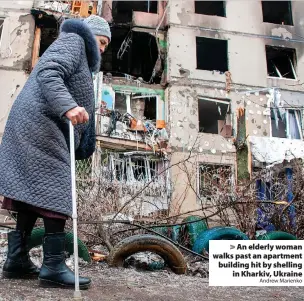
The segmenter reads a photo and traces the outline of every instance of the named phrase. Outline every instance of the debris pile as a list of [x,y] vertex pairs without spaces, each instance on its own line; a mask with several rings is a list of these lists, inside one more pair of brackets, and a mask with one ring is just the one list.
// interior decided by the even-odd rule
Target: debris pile
[[122,114],[116,110],[111,111],[105,108],[103,103],[98,114],[97,121],[98,119],[97,132],[99,135],[136,141],[144,143],[150,146],[153,151],[161,150],[165,154],[168,146],[168,141],[169,139],[168,134],[165,128],[159,129],[157,128],[155,123],[150,120],[142,120],[135,117],[129,113]]

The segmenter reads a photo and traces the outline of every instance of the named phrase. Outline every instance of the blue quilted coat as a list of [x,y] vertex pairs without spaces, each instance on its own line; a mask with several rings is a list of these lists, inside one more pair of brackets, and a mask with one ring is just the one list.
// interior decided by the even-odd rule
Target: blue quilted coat
[[94,96],[92,73],[98,71],[100,64],[100,53],[94,36],[88,26],[79,20],[67,20],[62,24],[59,37],[45,52],[40,59],[13,105],[8,119],[0,148],[0,195],[46,209],[72,216],[69,141],[69,127],[68,122],[64,115],[67,111],[77,106],[83,106],[89,114],[91,120],[86,124],[75,126],[75,139],[76,159],[82,159],[90,157],[95,149]]

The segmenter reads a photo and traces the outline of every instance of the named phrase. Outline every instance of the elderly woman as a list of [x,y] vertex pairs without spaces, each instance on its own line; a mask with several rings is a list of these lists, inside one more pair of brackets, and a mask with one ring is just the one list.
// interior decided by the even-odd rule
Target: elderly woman
[[[88,18],[83,20],[77,19],[66,20],[62,24],[59,37],[45,52],[35,67],[21,92],[14,103],[8,119],[0,148],[0,195],[4,196],[2,208],[17,212],[17,223],[16,230],[8,233],[8,256],[3,268],[3,276],[7,278],[27,278],[38,277],[40,286],[55,287],[74,287],[75,281],[74,273],[65,265],[65,236],[64,229],[66,220],[72,216],[68,118],[75,126],[75,152],[76,159],[84,159],[92,155],[95,147],[94,96],[92,73],[99,71],[101,55],[111,40],[111,33],[108,23],[99,16],[92,15]],[[43,218],[45,227],[45,236],[43,242],[43,251],[44,257],[42,266],[40,270],[31,262],[28,252],[28,240],[38,216]],[[87,289],[90,285],[91,279],[80,277],[80,289]]]

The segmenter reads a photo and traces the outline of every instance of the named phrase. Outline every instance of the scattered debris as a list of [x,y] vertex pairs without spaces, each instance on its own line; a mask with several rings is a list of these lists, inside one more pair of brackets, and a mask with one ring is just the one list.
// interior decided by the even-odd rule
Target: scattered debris
[[105,261],[107,257],[107,255],[101,253],[101,252],[94,250],[89,250],[91,257],[93,261],[102,262],[100,261]]
[[193,262],[188,264],[188,273],[186,274],[193,276],[204,278],[208,278],[209,276],[209,262],[207,261],[203,261],[199,260],[201,261]]
[[125,267],[131,266],[137,269],[150,270],[160,270],[164,268],[165,266],[165,262],[161,257],[154,253],[150,252],[140,252],[131,256],[125,260]]

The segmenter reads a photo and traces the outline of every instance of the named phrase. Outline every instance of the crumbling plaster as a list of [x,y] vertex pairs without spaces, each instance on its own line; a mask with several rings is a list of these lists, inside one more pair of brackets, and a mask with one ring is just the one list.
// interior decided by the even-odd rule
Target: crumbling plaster
[[10,11],[10,12],[0,9],[0,17],[5,19],[4,20],[1,37],[0,52],[0,69],[28,70],[29,70],[31,62],[31,56],[34,34],[35,21],[33,17],[29,11],[19,12],[14,11]]
[[[304,10],[304,3],[299,1],[292,2],[292,6],[294,26],[290,26],[266,23],[263,24],[261,2],[252,1],[254,2],[226,1],[226,17],[222,17],[194,14],[194,2],[177,0],[172,2],[169,11],[169,17],[168,22],[170,26],[168,33],[168,75],[170,79],[184,77],[186,72],[180,73],[181,68],[187,71],[186,74],[190,79],[200,79],[225,82],[225,75],[217,72],[201,70],[196,70],[196,36],[223,39],[228,39],[228,64],[232,77],[233,83],[252,86],[267,87],[275,86],[283,89],[304,91],[304,87],[296,83],[304,83],[304,55],[303,57],[304,48],[303,39],[301,38],[304,34],[303,19],[300,12]],[[276,79],[268,78],[265,51],[265,45],[296,48],[297,60],[296,72],[298,77],[298,81],[294,80]]]

